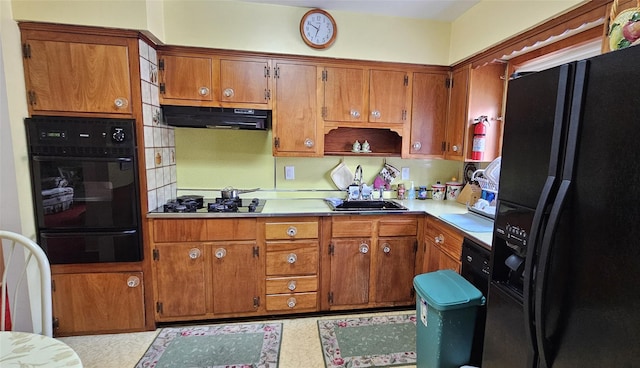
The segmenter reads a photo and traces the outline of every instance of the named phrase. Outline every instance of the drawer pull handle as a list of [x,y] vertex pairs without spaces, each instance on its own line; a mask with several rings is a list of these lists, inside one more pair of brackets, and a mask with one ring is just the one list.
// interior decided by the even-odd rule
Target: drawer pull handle
[[369,248],[368,244],[364,243],[362,243],[359,248],[360,253],[365,254],[367,254],[369,250]]
[[297,255],[294,253],[290,253],[287,258],[287,262],[290,264],[294,264],[297,260]]
[[292,297],[287,300],[287,306],[290,308],[294,308],[296,305],[296,299]]
[[293,226],[290,226],[287,230],[287,235],[291,237],[293,237],[297,235],[297,228]]
[[416,150],[420,150],[422,146],[421,143],[422,142],[415,142],[412,146],[412,148]]
[[216,248],[215,256],[216,258],[221,259],[226,256],[226,252],[227,253],[225,248],[218,248],[217,250]]
[[201,250],[197,248],[191,248],[188,253],[190,258],[192,259],[196,259],[200,257],[201,255]]
[[140,279],[136,276],[130,276],[127,280],[127,286],[131,288],[137,287],[140,283]]
[[125,98],[119,97],[121,98],[116,98],[114,101],[114,106],[115,104],[116,108],[124,108],[128,106],[128,100]]
[[434,239],[435,243],[437,244],[444,243],[444,236],[441,234],[437,236]]
[[314,145],[314,141],[312,139],[308,138],[306,138],[304,142],[305,147],[310,148],[312,148]]
[[360,116],[360,112],[356,110],[351,110],[350,113],[351,117],[355,118],[359,118]]
[[202,87],[200,87],[198,92],[200,96],[205,96],[209,95],[209,88],[204,86]]
[[223,91],[224,96],[228,98],[235,96],[233,95],[235,94],[233,89],[232,88],[228,88]]
[[382,116],[381,115],[380,111],[374,110],[373,112],[372,110],[372,114],[371,112],[373,118],[378,119]]
[[386,254],[389,254],[391,250],[391,249],[388,243],[385,243],[383,248],[383,252]]
[[297,285],[296,281],[295,280],[291,280],[291,282],[290,280],[287,287],[290,291],[294,291],[296,289]]

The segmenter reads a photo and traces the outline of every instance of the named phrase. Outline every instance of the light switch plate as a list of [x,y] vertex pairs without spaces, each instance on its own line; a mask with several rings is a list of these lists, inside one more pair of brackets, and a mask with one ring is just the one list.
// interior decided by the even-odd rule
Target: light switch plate
[[294,166],[285,166],[285,180],[294,180],[295,178],[295,171]]
[[404,180],[409,180],[410,175],[410,171],[408,167],[402,167],[401,172],[401,179]]

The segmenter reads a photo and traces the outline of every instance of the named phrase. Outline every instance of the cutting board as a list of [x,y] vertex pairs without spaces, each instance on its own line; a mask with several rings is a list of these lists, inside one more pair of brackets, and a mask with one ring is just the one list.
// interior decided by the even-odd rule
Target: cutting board
[[466,231],[473,232],[493,232],[493,222],[471,213],[467,213],[465,214],[448,214],[440,215],[440,218],[448,222],[453,224]]

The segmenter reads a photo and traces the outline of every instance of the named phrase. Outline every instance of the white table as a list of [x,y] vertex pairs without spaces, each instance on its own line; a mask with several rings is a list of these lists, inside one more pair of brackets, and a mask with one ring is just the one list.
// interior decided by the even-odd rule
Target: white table
[[53,368],[57,367],[74,368],[82,368],[83,366],[79,357],[73,349],[61,341],[42,335],[23,332],[7,331],[0,331],[0,361],[3,367],[40,367]]

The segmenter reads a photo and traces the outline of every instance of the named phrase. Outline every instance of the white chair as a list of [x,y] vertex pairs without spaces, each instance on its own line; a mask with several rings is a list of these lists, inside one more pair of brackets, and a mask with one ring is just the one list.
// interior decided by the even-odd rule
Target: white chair
[[[0,230],[0,240],[3,246],[4,253],[5,266],[1,282],[1,299],[0,332],[5,330],[6,305],[11,301],[10,309],[11,323],[15,327],[16,314],[30,307],[23,307],[19,309],[17,304],[19,291],[28,289],[22,284],[30,278],[29,273],[33,273],[34,267],[29,267],[30,262],[35,260],[40,280],[40,306],[42,335],[52,337],[53,333],[52,310],[51,273],[50,265],[47,256],[40,246],[25,236],[13,232]],[[12,276],[12,283],[11,298],[7,299],[7,279],[10,272]]]

